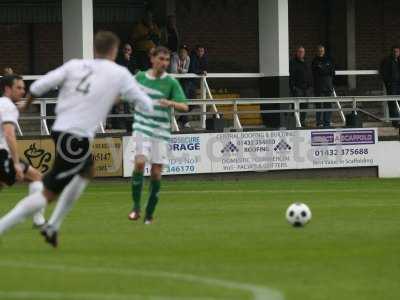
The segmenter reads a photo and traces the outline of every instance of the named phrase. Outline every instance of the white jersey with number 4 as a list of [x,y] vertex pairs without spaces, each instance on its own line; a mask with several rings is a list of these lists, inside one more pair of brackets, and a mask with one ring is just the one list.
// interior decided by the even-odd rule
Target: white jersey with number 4
[[122,67],[111,61],[105,59],[83,60],[74,59],[45,75],[31,85],[30,92],[37,97],[42,95],[54,88],[59,86],[59,93],[56,108],[56,120],[53,126],[53,131],[58,131],[71,133],[83,137],[93,138],[100,123],[104,121],[118,97],[120,97],[126,101],[139,105],[141,109],[152,111],[153,107],[152,101],[139,87],[136,81],[126,68]]
[[8,123],[13,123],[16,127],[18,123],[19,113],[18,109],[12,101],[12,100],[7,97],[0,97],[0,149],[4,149],[8,151],[9,151],[9,147],[6,140],[5,139],[3,131],[3,124]]

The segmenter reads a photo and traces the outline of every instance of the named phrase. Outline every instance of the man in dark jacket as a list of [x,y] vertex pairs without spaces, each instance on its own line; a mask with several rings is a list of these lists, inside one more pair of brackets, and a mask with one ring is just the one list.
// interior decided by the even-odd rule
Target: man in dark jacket
[[[382,62],[380,66],[380,74],[384,82],[388,95],[400,95],[400,47],[397,46],[392,47],[392,51],[391,55],[385,58]],[[388,103],[390,118],[398,118],[399,116],[396,103],[395,101],[389,101]],[[394,127],[398,127],[399,121],[393,121],[392,123]]]
[[[326,54],[325,47],[321,45],[317,47],[317,54],[312,63],[312,69],[314,84],[314,93],[316,97],[328,97],[333,96],[334,87],[333,84],[333,80],[335,73],[335,68],[334,64],[330,58]],[[332,111],[326,111],[324,112],[317,112],[316,115],[317,126],[330,127],[331,125],[331,121]],[[316,103],[316,108],[321,109],[321,108],[328,109],[332,108],[332,103]]]
[[[116,63],[127,68],[133,76],[139,71],[137,67],[137,63],[135,58],[133,55],[133,48],[129,43],[125,43],[122,48],[121,52],[117,58]],[[112,118],[109,124],[114,129],[127,129],[127,131],[131,131],[132,125],[132,118]],[[131,109],[129,103],[119,103],[114,105],[111,112],[113,114],[131,114]]]
[[194,73],[200,75],[205,75],[207,74],[208,64],[208,59],[204,47],[200,45],[197,45],[195,49],[192,53],[190,57],[191,61],[189,69],[189,73]]
[[[305,49],[302,45],[296,49],[295,57],[290,61],[289,70],[290,75],[289,80],[291,95],[293,97],[313,97],[312,84],[312,74],[311,67],[309,63],[305,61]],[[302,112],[300,116],[301,125],[305,126],[306,116],[306,112]],[[307,103],[302,103],[300,107],[302,109],[307,109]]]
[[121,52],[117,58],[116,63],[127,68],[133,75],[137,73],[138,71],[137,63],[133,55],[133,51],[132,47],[129,43],[125,43],[123,47]]
[[[191,54],[190,58],[189,73],[193,73],[199,75],[207,75],[208,64],[208,60],[206,52],[204,46],[197,45],[194,50]],[[187,95],[186,95],[188,99],[196,99],[196,91],[200,86],[200,81],[197,79],[189,79],[187,82]],[[188,120],[188,116],[181,116],[177,121],[185,128],[190,128],[191,126]],[[193,110],[193,106],[189,106],[189,112]]]

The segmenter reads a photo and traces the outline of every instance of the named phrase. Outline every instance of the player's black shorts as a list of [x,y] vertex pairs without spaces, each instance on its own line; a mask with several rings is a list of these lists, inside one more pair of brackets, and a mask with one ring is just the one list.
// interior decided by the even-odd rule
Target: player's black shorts
[[52,131],[52,137],[55,144],[55,159],[54,164],[50,172],[46,174],[43,180],[44,186],[49,190],[57,194],[61,193],[65,186],[69,184],[73,177],[78,174],[84,175],[90,172],[93,161],[92,163],[91,147],[89,139],[76,136],[72,134],[63,132],[58,132]]
[[[16,173],[13,160],[10,156],[8,151],[4,149],[0,149],[0,182],[4,183],[9,186],[12,186],[16,181]],[[29,164],[21,160],[20,159],[20,163],[23,170],[24,174],[28,171],[29,165]]]

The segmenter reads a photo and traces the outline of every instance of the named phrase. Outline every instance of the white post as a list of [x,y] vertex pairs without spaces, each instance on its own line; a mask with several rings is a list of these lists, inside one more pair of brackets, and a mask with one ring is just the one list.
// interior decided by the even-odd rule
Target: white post
[[259,0],[259,38],[260,72],[268,77],[285,76],[289,76],[289,35],[288,0]]
[[296,124],[296,128],[300,128],[303,126],[301,125],[305,125],[305,124],[301,124],[300,112],[300,104],[298,100],[295,100],[294,105],[295,113],[294,113]]
[[62,0],[63,39],[63,56],[64,62],[74,58],[86,58],[88,59],[93,58],[93,0]]
[[41,134],[44,135],[50,135],[50,133],[47,124],[47,118],[46,120],[47,114],[47,104],[46,100],[42,100],[40,103],[40,108],[41,126]]
[[[202,129],[206,129],[206,124],[207,114],[206,116],[207,109],[206,104],[202,104],[201,107],[201,112],[202,114],[200,118],[201,120],[201,127]],[[200,84],[201,90],[201,100],[206,100],[207,98],[206,83],[206,77],[204,76],[202,76],[200,80],[201,80],[201,86]]]
[[[258,0],[259,12],[259,56],[260,72],[266,76],[261,79],[261,95],[263,98],[272,97],[285,97],[289,96],[289,14],[289,7],[288,0]],[[279,114],[263,114],[263,124],[282,127],[288,122],[287,118],[288,114],[283,113]],[[274,105],[264,104],[260,106],[264,110],[276,110],[278,105],[282,109],[290,109],[288,104]]]
[[172,132],[178,132],[180,131],[178,123],[176,119],[175,111],[176,110],[172,109],[172,123],[171,121]]
[[[347,66],[349,70],[356,70],[356,36],[355,13],[355,0],[347,0],[346,2],[347,10],[346,14],[347,30]],[[352,90],[356,88],[356,76],[348,76],[348,81],[349,89]]]

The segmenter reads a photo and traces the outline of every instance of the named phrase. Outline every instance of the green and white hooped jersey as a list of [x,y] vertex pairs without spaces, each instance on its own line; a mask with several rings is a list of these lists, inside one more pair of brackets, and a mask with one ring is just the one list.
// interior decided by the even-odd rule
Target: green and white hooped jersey
[[184,93],[178,81],[174,78],[165,73],[160,78],[156,78],[150,75],[148,71],[146,72],[139,72],[135,77],[141,89],[153,100],[154,108],[154,113],[143,112],[139,107],[135,109],[133,129],[134,132],[139,132],[147,136],[155,138],[162,141],[169,142],[171,135],[171,108],[160,107],[159,99],[165,99],[177,102],[186,103],[187,101]]

